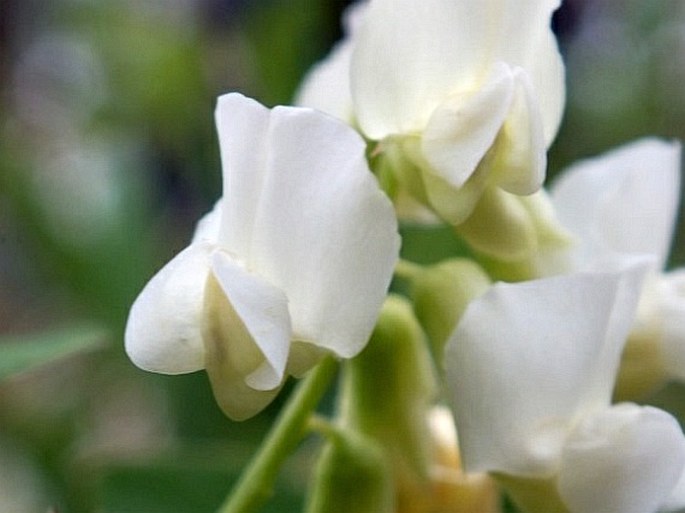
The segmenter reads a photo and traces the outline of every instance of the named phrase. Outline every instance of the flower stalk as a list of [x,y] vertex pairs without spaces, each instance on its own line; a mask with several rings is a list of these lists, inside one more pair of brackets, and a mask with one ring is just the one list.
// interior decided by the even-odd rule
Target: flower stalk
[[254,513],[271,496],[273,485],[282,464],[293,451],[306,433],[310,417],[335,376],[337,369],[337,361],[331,357],[325,359],[308,374],[296,387],[271,430],[225,502],[216,513]]

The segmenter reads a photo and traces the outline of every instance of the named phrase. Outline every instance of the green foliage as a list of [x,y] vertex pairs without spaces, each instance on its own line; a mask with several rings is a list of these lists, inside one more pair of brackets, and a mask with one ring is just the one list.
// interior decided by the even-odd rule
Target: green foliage
[[[109,513],[207,513],[215,510],[225,497],[226,491],[239,476],[239,467],[226,465],[231,461],[231,452],[217,451],[212,454],[205,454],[205,460],[197,460],[197,450],[194,458],[192,454],[177,454],[146,464],[120,464],[108,468],[102,484],[102,512]],[[302,497],[286,483],[280,482],[276,490],[274,500],[263,509],[263,513],[272,513],[300,510]]]
[[323,2],[316,0],[293,0],[287,1],[279,0],[271,2],[262,2],[257,6],[247,26],[251,45],[256,58],[256,69],[261,87],[258,96],[264,103],[272,105],[288,103],[303,75],[314,61],[322,56],[327,47],[325,39],[329,34],[329,28],[324,22],[328,10]]
[[23,336],[6,336],[0,339],[0,380],[4,378],[84,352],[102,348],[107,336],[106,330],[101,326],[90,323],[83,323],[56,330],[39,333],[34,333]]

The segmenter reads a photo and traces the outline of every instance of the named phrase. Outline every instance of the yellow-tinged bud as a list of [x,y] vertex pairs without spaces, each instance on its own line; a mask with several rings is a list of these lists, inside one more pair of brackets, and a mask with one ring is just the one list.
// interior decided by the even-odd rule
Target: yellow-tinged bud
[[467,474],[462,471],[457,439],[457,434],[451,414],[445,407],[433,407],[429,417],[430,431],[432,436],[433,458],[431,469],[432,492],[430,496],[431,500],[423,512],[428,513],[501,513],[500,491],[495,481],[487,473]]
[[623,352],[620,366],[613,394],[615,402],[632,401],[642,399],[650,393],[655,391],[667,382],[668,376],[664,364],[660,341],[661,334],[647,326],[638,326],[630,335]]
[[357,357],[345,363],[341,396],[341,419],[343,427],[357,431],[371,437],[383,447],[389,458],[397,487],[398,509],[402,503],[413,501],[418,495],[429,492],[429,465],[431,457],[431,444],[427,425],[428,411],[436,395],[437,387],[429,349],[424,333],[414,315],[411,305],[406,299],[391,295],[384,304],[378,323],[365,350]]
[[451,259],[424,268],[412,277],[411,294],[416,315],[428,336],[430,341],[434,356],[439,368],[441,368],[444,345],[454,329],[470,301],[484,293],[489,287],[491,282],[488,276],[479,265],[469,259]]
[[492,189],[484,194],[471,217],[464,223],[455,228],[456,232],[464,238],[479,256],[479,261],[495,279],[510,281],[528,280],[570,271],[570,251],[574,243],[573,237],[558,221],[552,205],[545,191],[541,190],[529,196],[516,196],[499,189]]
[[517,261],[527,258],[537,250],[538,244],[534,223],[524,205],[519,201],[519,197],[494,187],[489,187],[484,192],[469,218],[455,228],[458,234],[462,236],[474,250],[491,257],[506,261]]
[[381,447],[370,438],[350,430],[333,428],[325,431],[329,439],[320,457],[315,472],[315,478],[306,509],[307,513],[396,513],[394,487],[391,468]]

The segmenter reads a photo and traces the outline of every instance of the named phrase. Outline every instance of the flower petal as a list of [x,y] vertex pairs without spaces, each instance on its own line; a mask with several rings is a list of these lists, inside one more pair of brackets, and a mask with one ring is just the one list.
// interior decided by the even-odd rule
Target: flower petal
[[432,111],[451,94],[473,91],[483,72],[487,73],[488,40],[495,36],[489,29],[492,24],[489,3],[446,0],[425,0],[418,2],[407,0],[375,0],[371,4],[358,35],[351,66],[352,94],[360,126],[367,136],[378,141],[389,134],[416,132],[424,127]]
[[[239,95],[223,96],[217,112],[224,155],[231,151],[256,153],[260,158],[232,156],[236,162],[252,160],[253,167],[238,169],[237,164],[226,169],[224,198],[226,202],[221,241],[227,249],[249,263],[250,268],[285,293],[288,299],[294,338],[332,350],[339,356],[350,357],[360,351],[368,339],[388,288],[399,252],[399,237],[392,205],[381,191],[365,160],[365,143],[358,134],[344,123],[310,109],[287,107],[278,107],[270,111]],[[241,136],[252,141],[252,146],[238,144],[233,140],[245,117],[252,123],[241,127],[246,132]]]
[[308,73],[295,95],[294,105],[313,108],[324,112],[349,123],[353,121],[353,106],[349,83],[349,73],[353,44],[353,40],[344,40],[336,45],[325,60],[317,64]]
[[654,512],[667,500],[679,479],[685,465],[685,438],[678,423],[670,414],[652,407],[641,407],[634,404],[622,403],[584,419],[571,433],[563,449],[558,479],[558,486],[561,497],[572,513],[587,513],[608,512],[637,513]]
[[517,0],[500,2],[499,13],[501,26],[498,31],[499,35],[497,49],[494,53],[497,59],[504,61],[514,67],[521,67],[530,78],[533,95],[541,113],[545,144],[547,148],[554,138],[561,120],[565,99],[565,77],[563,61],[554,35],[551,29],[551,15],[562,3],[558,0]]
[[514,69],[515,91],[512,103],[505,122],[499,134],[497,144],[497,150],[499,157],[497,166],[501,171],[497,179],[497,185],[508,192],[518,195],[526,195],[536,192],[541,186],[545,178],[546,170],[546,146],[543,133],[542,118],[537,104],[529,77],[522,68]]
[[685,472],[683,472],[671,493],[665,502],[659,506],[659,511],[672,512],[681,512],[685,507]]
[[230,305],[230,312],[222,312],[220,322],[222,335],[208,342],[224,346],[218,352],[227,358],[243,359],[247,357],[247,351],[233,347],[233,338],[246,337],[260,352],[258,367],[246,360],[238,365],[244,373],[246,383],[251,387],[260,390],[270,390],[279,386],[282,382],[290,348],[291,328],[288,310],[288,300],[283,292],[259,276],[249,272],[231,258],[226,252],[218,250],[212,256],[212,270],[215,278]]
[[422,150],[425,158],[435,172],[453,186],[459,188],[471,177],[482,158],[494,142],[505,120],[510,109],[514,91],[514,77],[508,66],[500,64],[495,67],[482,88],[472,95],[452,95],[434,110],[423,133]]
[[534,50],[529,55],[529,60],[523,67],[529,73],[535,95],[535,100],[541,115],[545,146],[549,147],[557,134],[563,115],[566,97],[565,74],[565,69],[561,54],[560,54],[555,36],[551,30],[546,30],[542,36],[542,40],[536,45]]
[[223,205],[220,222],[219,243],[241,257],[245,261],[251,261],[250,250],[254,233],[253,229],[264,179],[266,158],[268,145],[265,137],[269,126],[270,111],[259,103],[238,93],[231,93],[219,97],[215,114],[219,140],[223,174]]
[[[449,96],[477,91],[494,62],[501,61],[528,69],[535,75],[534,86],[546,89],[549,81],[554,91],[546,102],[555,115],[550,115],[550,132],[559,116],[556,110],[562,101],[552,99],[561,96],[556,89],[564,83],[558,77],[560,56],[547,48],[552,43],[550,25],[551,12],[559,5],[559,0],[537,1],[503,0],[484,2],[472,2],[465,0],[426,0],[417,3],[410,0],[377,0],[372,3],[359,33],[351,64],[352,94],[361,128],[369,138],[379,140],[391,134],[417,132],[424,127],[433,110]],[[541,57],[553,59],[553,63],[537,64]]]
[[454,226],[461,224],[470,217],[484,194],[489,189],[489,165],[493,152],[488,152],[479,166],[475,170],[471,176],[461,188],[456,188],[441,177],[431,171],[430,166],[422,167],[420,175],[428,202],[436,213],[443,219]]
[[567,169],[553,185],[551,196],[561,222],[580,237],[582,245],[578,257],[579,263],[583,264],[612,252],[643,253],[655,255],[663,266],[668,253],[673,231],[679,198],[680,160],[680,145],[676,142],[668,142],[652,138],[646,138],[621,147],[598,157],[579,162]]
[[499,284],[470,304],[447,345],[446,356],[447,382],[455,414],[466,471],[499,471],[525,477],[548,477],[553,474],[561,445],[572,422],[579,414],[608,406],[622,347],[631,325],[646,264],[634,263],[622,272],[583,273],[515,284]]
[[353,106],[350,88],[350,63],[357,30],[365,16],[368,6],[368,1],[359,1],[348,7],[344,13],[343,21],[346,37],[336,45],[325,59],[313,67],[308,73],[295,94],[294,105],[310,107],[331,115],[349,123],[353,121]]
[[195,371],[204,368],[204,352],[201,329],[201,324],[205,285],[209,272],[209,255],[213,247],[206,243],[197,243],[191,245],[178,254],[151,279],[134,302],[129,314],[125,334],[125,345],[127,354],[138,367],[149,371],[170,374],[177,374]]
[[209,277],[205,299],[204,325],[205,365],[217,402],[226,415],[235,420],[247,419],[262,410],[277,394],[283,384],[285,367],[290,345],[290,325],[287,308],[287,300],[281,291],[244,269],[223,251],[217,250],[212,257],[213,274]]
[[223,200],[219,199],[210,211],[201,218],[196,225],[196,228],[192,239],[192,243],[204,241],[215,245],[219,239],[220,227],[223,205]]

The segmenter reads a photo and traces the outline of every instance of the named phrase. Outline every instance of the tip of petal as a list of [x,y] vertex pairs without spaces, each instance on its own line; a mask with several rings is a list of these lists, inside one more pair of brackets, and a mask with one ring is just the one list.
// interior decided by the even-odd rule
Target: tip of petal
[[131,307],[125,333],[125,350],[135,365],[145,370],[168,374],[176,374],[192,372],[203,368],[204,351],[202,346],[201,319],[205,283],[209,271],[208,260],[209,245],[201,243],[190,245],[167,264],[150,280]]

